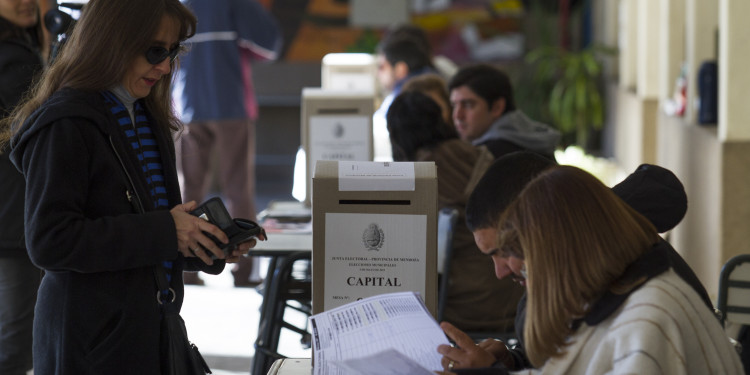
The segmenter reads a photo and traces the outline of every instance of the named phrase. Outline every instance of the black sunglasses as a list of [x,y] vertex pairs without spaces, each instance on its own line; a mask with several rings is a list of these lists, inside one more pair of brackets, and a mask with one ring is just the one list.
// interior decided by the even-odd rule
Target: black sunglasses
[[181,45],[178,45],[173,48],[169,50],[163,47],[159,46],[153,46],[147,49],[145,53],[146,59],[150,64],[155,65],[159,64],[167,58],[169,57],[170,63],[175,60],[181,48]]

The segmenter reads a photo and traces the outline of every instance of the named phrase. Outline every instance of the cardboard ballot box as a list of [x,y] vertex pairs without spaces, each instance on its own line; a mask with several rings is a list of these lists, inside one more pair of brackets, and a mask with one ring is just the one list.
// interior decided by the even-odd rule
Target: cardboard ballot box
[[350,90],[365,91],[375,93],[377,89],[376,78],[377,69],[374,55],[363,53],[330,53],[323,56],[321,67],[321,86],[323,89],[336,90]]
[[363,298],[388,292],[413,291],[420,292],[430,313],[435,317],[437,310],[436,232],[437,228],[437,182],[436,167],[433,162],[370,162],[348,161],[317,161],[312,189],[313,231],[313,251],[312,262],[313,284],[313,313],[318,313]]
[[374,93],[370,92],[330,90],[318,88],[304,88],[302,92],[301,135],[306,157],[306,197],[305,201],[309,206],[311,186],[310,181],[315,164],[319,160],[352,160],[367,161],[373,159],[372,120],[374,109]]

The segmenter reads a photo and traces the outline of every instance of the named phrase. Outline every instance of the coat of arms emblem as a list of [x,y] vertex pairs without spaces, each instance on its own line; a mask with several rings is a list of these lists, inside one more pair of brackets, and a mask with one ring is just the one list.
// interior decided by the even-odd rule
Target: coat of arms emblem
[[362,235],[363,245],[369,250],[373,250],[378,251],[383,246],[385,239],[384,233],[382,229],[375,223],[371,223],[364,231]]

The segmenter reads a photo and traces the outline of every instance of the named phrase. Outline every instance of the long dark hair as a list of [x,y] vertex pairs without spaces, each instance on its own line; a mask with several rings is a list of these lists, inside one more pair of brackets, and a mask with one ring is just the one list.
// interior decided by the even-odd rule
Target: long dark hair
[[410,91],[403,92],[394,99],[386,115],[388,131],[392,146],[393,160],[398,161],[414,161],[417,150],[421,148],[434,146],[446,140],[459,138],[455,128],[447,124],[443,119],[440,106],[431,98],[420,92]]
[[[178,40],[182,41],[194,35],[197,18],[178,0],[130,0],[124,1],[102,0],[90,0],[83,9],[82,14],[66,43],[52,64],[34,88],[31,97],[14,111],[10,120],[14,131],[55,92],[62,88],[71,88],[88,91],[101,91],[119,85],[133,61],[149,48],[157,31],[163,16],[170,16],[179,26]],[[181,126],[172,109],[171,98],[172,77],[176,68],[173,67],[169,76],[159,80],[148,96],[144,98],[145,105],[155,120],[155,126],[176,131]]]

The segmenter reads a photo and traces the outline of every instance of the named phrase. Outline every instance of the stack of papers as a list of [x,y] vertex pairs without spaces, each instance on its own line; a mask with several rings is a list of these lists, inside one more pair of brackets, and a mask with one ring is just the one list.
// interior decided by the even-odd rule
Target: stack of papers
[[412,292],[401,292],[374,296],[350,303],[310,317],[313,337],[313,371],[314,375],[374,374],[434,375],[434,371],[442,371],[441,356],[437,351],[438,345],[450,343],[438,324],[429,313],[418,293]]

